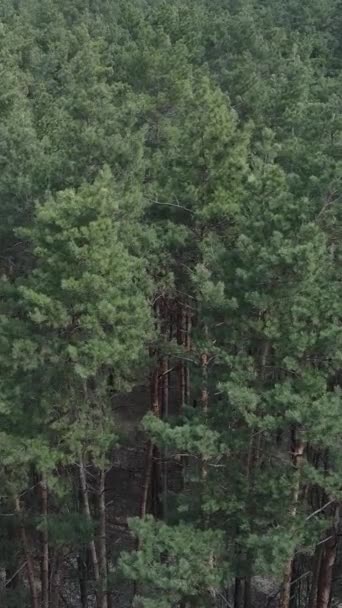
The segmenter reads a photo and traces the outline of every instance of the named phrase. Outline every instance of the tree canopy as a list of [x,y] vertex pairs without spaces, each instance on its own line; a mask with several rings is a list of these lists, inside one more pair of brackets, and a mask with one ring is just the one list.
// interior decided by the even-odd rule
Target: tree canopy
[[[342,329],[341,325],[342,27],[340,0],[95,0],[3,0],[0,7],[0,356],[0,602],[7,608],[113,607],[176,608],[257,607],[259,578],[273,587],[262,605],[280,608],[328,608],[340,601],[342,433],[341,412]],[[137,454],[121,488],[113,482],[117,460],[133,451]],[[128,498],[133,503],[125,511],[120,503]]]

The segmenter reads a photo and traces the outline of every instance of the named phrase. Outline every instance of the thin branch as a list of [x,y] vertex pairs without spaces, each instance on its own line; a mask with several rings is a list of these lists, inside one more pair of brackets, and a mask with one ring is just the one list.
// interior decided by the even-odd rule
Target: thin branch
[[193,215],[194,213],[194,211],[189,208],[186,207],[179,204],[171,203],[168,202],[152,201],[152,204],[154,204],[162,206],[170,206],[179,209],[184,210],[188,212]]
[[11,577],[10,579],[6,581],[5,586],[6,587],[10,584],[21,571],[26,567],[27,563],[27,561],[25,561],[16,571]]
[[317,546],[321,546],[320,545],[325,543],[332,539],[332,537],[333,539],[335,535],[329,535],[331,536],[327,537],[318,543],[317,542]]
[[164,376],[169,374],[170,372],[174,371],[175,367],[172,367],[162,373],[161,374],[160,373],[158,377],[160,378]]
[[172,357],[173,357],[180,360],[189,362],[198,366],[198,362],[197,361],[190,358],[185,357],[170,353],[168,353],[167,356]]
[[308,571],[306,572],[297,578],[292,581],[290,585],[291,586],[293,585],[302,579],[306,577],[311,574],[313,573],[310,571]]
[[225,604],[228,608],[233,608],[233,606],[224,596],[221,592],[217,591],[215,593]]
[[335,499],[332,499],[320,508],[315,511],[308,516],[306,517],[306,521],[308,521],[313,517],[323,511],[329,506],[335,502]]

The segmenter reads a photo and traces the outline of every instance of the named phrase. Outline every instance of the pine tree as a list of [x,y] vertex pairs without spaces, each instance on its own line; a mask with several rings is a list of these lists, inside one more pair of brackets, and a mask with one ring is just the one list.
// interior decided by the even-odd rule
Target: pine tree
[[[3,280],[3,293],[8,293],[7,305],[2,315],[2,417],[4,460],[8,462],[10,491],[20,493],[23,481],[18,474],[21,466],[26,477],[30,466],[45,476],[44,488],[54,490],[61,466],[79,466],[84,472],[83,495],[86,491],[86,468],[88,461],[104,472],[110,447],[115,443],[117,435],[111,407],[111,392],[127,389],[134,378],[134,367],[139,364],[142,350],[151,330],[148,299],[149,289],[143,261],[130,252],[129,233],[123,228],[122,214],[130,213],[123,194],[107,169],[92,186],[84,186],[80,191],[66,190],[37,207],[34,224],[20,232],[31,244],[35,262],[33,272],[10,285]],[[103,608],[104,583],[106,576],[103,554],[100,570],[102,596],[99,592],[98,606]],[[85,519],[92,525],[90,511],[85,509]],[[42,517],[47,518],[46,507]],[[43,522],[44,530],[48,524]]]

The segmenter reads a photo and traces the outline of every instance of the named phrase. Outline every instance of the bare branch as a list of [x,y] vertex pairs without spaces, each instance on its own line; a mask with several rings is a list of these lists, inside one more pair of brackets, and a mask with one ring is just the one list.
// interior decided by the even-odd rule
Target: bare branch
[[323,511],[329,506],[335,502],[335,499],[332,499],[320,508],[315,511],[308,516],[306,517],[306,521],[308,521],[313,517]]

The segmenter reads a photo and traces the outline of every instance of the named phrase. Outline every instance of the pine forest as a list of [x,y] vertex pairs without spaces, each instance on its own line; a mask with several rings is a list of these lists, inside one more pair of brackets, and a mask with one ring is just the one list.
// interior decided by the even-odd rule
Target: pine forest
[[342,608],[342,0],[0,0],[0,608]]

